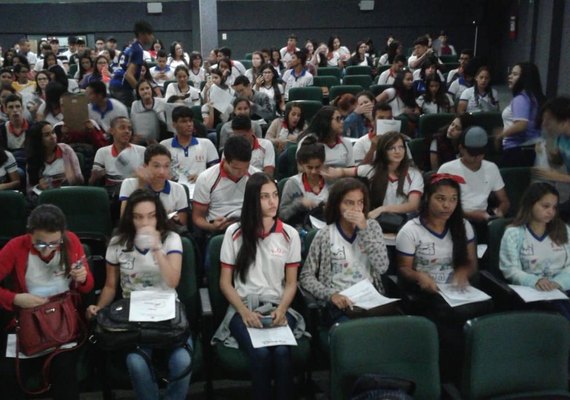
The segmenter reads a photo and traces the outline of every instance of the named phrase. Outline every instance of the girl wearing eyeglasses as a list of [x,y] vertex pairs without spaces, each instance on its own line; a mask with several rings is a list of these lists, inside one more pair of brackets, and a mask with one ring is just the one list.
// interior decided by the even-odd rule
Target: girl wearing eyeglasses
[[298,147],[299,150],[305,137],[309,135],[314,135],[318,142],[325,145],[325,165],[337,167],[351,167],[355,165],[354,160],[352,144],[348,138],[342,136],[343,130],[343,119],[338,109],[332,106],[324,106],[315,114],[308,127],[299,138]]
[[[9,312],[22,308],[31,308],[47,303],[49,297],[63,293],[73,288],[80,293],[89,293],[93,287],[93,279],[79,238],[74,234],[66,230],[66,221],[63,212],[55,205],[45,204],[35,208],[29,216],[27,225],[28,233],[11,239],[0,251],[0,282],[9,277],[11,282],[9,290],[5,284],[0,287],[0,308]],[[77,351],[68,351],[55,356],[52,362],[49,375],[51,386],[51,397],[58,399],[79,399],[79,389],[76,377]],[[0,360],[4,382],[0,381],[5,398],[23,398],[17,387],[13,360],[5,359],[5,346],[1,345],[0,352]],[[35,360],[21,360],[21,371],[37,374],[43,363],[39,363]],[[13,332],[15,323],[10,322],[4,332]],[[2,335],[0,341],[5,342],[6,336]]]
[[369,186],[371,203],[368,218],[376,219],[383,213],[413,214],[417,212],[419,207],[424,185],[420,171],[413,167],[407,153],[404,135],[398,132],[388,132],[380,137],[378,142],[375,160],[372,165],[362,164],[354,168],[335,169],[331,168],[323,172],[324,177],[337,178],[345,176],[357,176],[368,180]]

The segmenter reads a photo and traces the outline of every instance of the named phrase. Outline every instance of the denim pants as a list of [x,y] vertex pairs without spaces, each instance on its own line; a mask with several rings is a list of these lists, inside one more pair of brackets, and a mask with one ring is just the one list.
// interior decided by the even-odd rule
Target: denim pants
[[[272,399],[283,400],[292,398],[293,389],[291,346],[277,346],[261,348],[254,348],[251,342],[250,336],[240,314],[236,313],[230,322],[230,330],[232,335],[238,342],[240,349],[243,349],[248,355],[250,363],[250,369],[252,377],[252,398],[261,400]],[[286,315],[290,328],[294,329],[296,322],[288,313]],[[271,378],[275,378],[275,395],[272,395],[271,384]]]
[[[126,361],[129,373],[137,399],[142,400],[154,400],[159,399],[159,389],[158,382],[152,370],[143,356],[135,352],[128,354]],[[168,377],[171,379],[178,377],[184,372],[191,363],[191,355],[184,347],[179,347],[172,350],[168,359]],[[182,400],[186,398],[190,383],[191,373],[184,377],[168,384],[166,390],[164,399],[169,400]],[[148,348],[140,348],[151,358],[152,356],[152,349]],[[192,339],[188,338],[187,346],[192,350]]]

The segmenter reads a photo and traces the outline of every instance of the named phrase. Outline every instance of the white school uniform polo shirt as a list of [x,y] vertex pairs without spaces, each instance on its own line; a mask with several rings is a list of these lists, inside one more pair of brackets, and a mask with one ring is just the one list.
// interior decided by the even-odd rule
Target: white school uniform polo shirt
[[[397,193],[398,183],[398,179],[393,179],[389,177],[385,197],[382,205],[399,205],[407,202],[409,194],[416,192],[421,196],[423,194],[424,186],[423,178],[420,172],[415,168],[409,166],[403,187],[404,196],[398,195]],[[373,165],[364,164],[356,167],[356,172],[357,176],[365,178],[371,181],[375,174]]]
[[144,157],[145,147],[134,144],[130,144],[122,151],[119,153],[114,145],[109,145],[98,149],[94,159],[93,170],[105,170],[106,185],[111,186],[120,183],[125,179],[131,177],[136,169],[144,164]]
[[[234,281],[234,285],[240,297],[244,298],[248,295],[257,295],[281,298],[283,294],[286,272],[286,268],[297,268],[301,261],[301,247],[298,232],[292,227],[277,219],[270,232],[258,240],[255,260],[249,269],[244,283],[237,275]],[[221,268],[235,268],[237,255],[242,246],[243,238],[239,223],[233,223],[226,231],[220,254]]]
[[24,120],[20,134],[15,134],[12,124],[9,120],[5,122],[5,127],[7,135],[6,134],[7,144],[7,150],[24,149],[25,147],[26,132],[29,128],[29,123],[25,118]]
[[[149,187],[146,188],[156,194],[160,199],[168,215],[169,214],[176,211],[187,211],[188,207],[188,198],[185,190],[182,185],[166,179],[164,188],[159,192],[155,192]],[[139,188],[139,182],[138,178],[127,178],[122,183],[119,197],[120,201],[126,201],[134,191]]]
[[128,110],[124,104],[117,100],[113,98],[107,98],[107,107],[104,112],[100,110],[98,106],[90,102],[88,108],[89,119],[93,119],[106,133],[110,131],[111,122],[118,116],[129,118]]
[[318,204],[322,202],[326,202],[328,198],[329,192],[329,186],[326,182],[322,175],[319,182],[319,187],[318,192],[314,192],[311,186],[308,181],[305,173],[300,173],[289,178],[289,180],[286,184],[286,186],[290,180],[292,185],[293,184],[300,188],[303,194],[303,198],[305,198],[314,201]]
[[[396,249],[401,255],[414,257],[413,266],[414,270],[427,273],[434,279],[436,283],[448,283],[452,279],[453,273],[453,241],[449,229],[446,229],[441,235],[429,229],[420,218],[415,218],[406,223],[399,232],[396,238]],[[474,241],[474,232],[470,223],[464,219],[464,223],[466,232],[466,237],[468,242]]]
[[250,165],[248,170],[248,174],[236,181],[226,173],[223,167],[226,161],[222,160],[219,164],[214,165],[203,172],[197,178],[193,195],[193,202],[202,205],[208,206],[208,214],[206,218],[209,222],[219,217],[240,217],[243,204],[246,183],[250,175],[260,171]]
[[466,167],[460,159],[457,159],[444,164],[439,168],[438,173],[447,173],[462,176],[466,183],[460,185],[461,189],[462,207],[464,211],[486,210],[488,204],[487,200],[490,193],[502,189],[505,185],[498,168],[497,165],[486,160],[482,160],[481,168],[477,171],[473,171]]
[[476,88],[474,86],[467,89],[462,92],[460,97],[460,101],[467,101],[467,105],[466,112],[478,112],[499,111],[498,102],[498,94],[495,89],[491,89],[492,96],[489,94],[475,96],[475,92]]
[[[120,280],[123,293],[123,297],[128,298],[133,291],[147,290],[156,290],[176,293],[175,289],[168,286],[164,281],[160,272],[160,267],[156,261],[155,257],[150,249],[140,249],[133,245],[133,249],[129,251],[125,246],[117,243],[117,237],[114,237],[107,249],[105,258],[107,263],[120,268]],[[182,254],[182,243],[179,235],[174,232],[169,232],[162,245],[162,250],[166,255],[174,253]]]
[[69,290],[70,280],[66,275],[64,266],[60,265],[61,256],[60,251],[54,252],[54,256],[47,261],[43,261],[36,250],[32,248],[28,256],[27,268],[25,274],[26,285],[29,293],[37,296],[46,297],[53,296],[65,292]]
[[42,177],[51,179],[51,183],[50,187],[56,188],[61,186],[61,184],[66,180],[65,171],[65,165],[63,157],[63,153],[60,146],[67,146],[64,144],[57,144],[55,151],[55,159],[51,163],[46,161],[44,163],[44,168],[42,172]]
[[[324,164],[327,166],[338,167],[349,167],[354,166],[355,162],[354,161],[353,146],[351,141],[346,137],[337,137],[336,143],[332,146],[324,144],[325,154],[325,160]],[[299,141],[296,152],[300,149],[305,138],[304,138]]]
[[303,69],[301,73],[297,76],[294,69],[288,69],[283,75],[282,79],[285,84],[284,97],[285,101],[289,100],[288,99],[289,89],[296,87],[307,87],[313,85],[313,77],[311,73],[307,69]]
[[214,145],[210,140],[201,138],[192,137],[190,143],[187,147],[183,147],[178,141],[177,135],[175,137],[163,140],[160,144],[168,148],[172,157],[171,170],[173,179],[179,180],[181,174],[187,177],[190,175],[197,175],[204,171],[210,166],[219,161],[219,157]]
[[258,138],[254,136],[254,140],[252,150],[252,155],[250,165],[260,170],[266,167],[275,167],[275,152],[273,144],[269,140],[265,139]]
[[361,163],[364,159],[370,148],[372,143],[371,140],[376,134],[371,130],[367,134],[362,136],[355,141],[353,148],[353,154],[355,163],[357,164]]
[[0,165],[0,184],[8,181],[8,176],[9,174],[17,171],[17,164],[14,156],[9,151],[5,150],[4,149],[5,155],[6,153],[7,158],[6,162],[4,164]]

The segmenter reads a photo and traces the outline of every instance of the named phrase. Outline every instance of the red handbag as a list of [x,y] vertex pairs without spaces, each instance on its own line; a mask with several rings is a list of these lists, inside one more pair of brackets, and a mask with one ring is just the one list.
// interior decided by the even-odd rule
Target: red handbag
[[[49,389],[48,379],[51,360],[58,354],[76,349],[83,344],[86,338],[86,329],[80,316],[77,307],[79,303],[79,296],[76,292],[67,291],[67,292],[51,297],[47,303],[33,308],[19,308],[16,313],[16,366],[18,382],[24,391],[30,394],[37,394],[45,392]],[[27,390],[21,381],[19,366],[19,351],[28,356],[32,356],[44,353],[49,353],[42,370],[43,380],[43,385],[38,391],[32,392]],[[77,346],[61,350],[61,346],[71,342],[78,342]]]
[[76,301],[77,295],[69,291],[52,297],[51,297],[48,302],[40,306],[18,310],[16,320],[16,331],[19,349],[24,354],[28,356],[32,356],[45,351],[57,348],[62,345],[76,340],[80,336],[79,315],[76,306]]

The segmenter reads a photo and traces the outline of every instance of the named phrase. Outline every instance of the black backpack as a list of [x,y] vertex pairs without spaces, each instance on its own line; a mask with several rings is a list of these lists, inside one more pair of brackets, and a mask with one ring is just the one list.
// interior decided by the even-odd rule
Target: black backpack
[[375,374],[366,374],[358,378],[354,384],[351,393],[350,400],[412,400],[415,389],[415,382],[404,379]]

